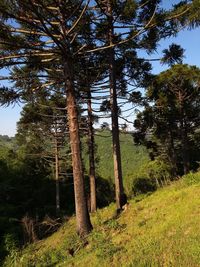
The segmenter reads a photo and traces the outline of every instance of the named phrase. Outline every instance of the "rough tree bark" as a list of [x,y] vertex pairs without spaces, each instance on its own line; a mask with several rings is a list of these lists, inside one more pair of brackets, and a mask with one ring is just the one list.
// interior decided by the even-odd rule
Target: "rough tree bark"
[[177,177],[176,176],[178,172],[177,165],[177,159],[175,151],[174,142],[173,134],[172,130],[169,124],[169,129],[168,133],[169,139],[169,148],[168,146],[169,159],[171,163],[172,169],[172,173],[173,177]]
[[[111,113],[112,121],[112,131],[113,153],[114,166],[115,188],[115,193],[117,209],[121,210],[123,205],[125,204],[124,201],[124,193],[122,175],[121,159],[120,144],[119,136],[118,113],[117,96],[116,83],[115,60],[115,52],[113,47],[112,47],[108,49],[109,69],[110,94]],[[111,5],[110,0],[107,0],[107,4],[108,22],[109,26],[108,35],[109,46],[113,44],[114,31],[113,26],[113,22],[112,9]]]
[[71,147],[72,157],[73,177],[74,181],[75,205],[76,215],[77,231],[80,236],[84,236],[88,234],[92,230],[92,226],[91,224],[87,206],[86,194],[85,193],[84,182],[82,162],[81,156],[80,137],[79,132],[78,113],[76,104],[75,91],[73,80],[72,69],[72,64],[69,64],[68,58],[64,63],[64,71],[66,88],[67,98],[67,109],[69,124],[70,143]]
[[93,120],[92,112],[91,99],[91,93],[89,89],[87,96],[88,98],[87,104],[88,108],[88,139],[89,157],[89,169],[90,187],[90,210],[91,212],[95,212],[97,210],[96,197],[96,187],[95,168],[95,163],[94,144],[94,139]]
[[190,173],[189,172],[190,168],[189,159],[189,152],[188,141],[188,137],[185,122],[184,124],[184,119],[182,119],[181,122],[181,140],[182,152],[183,168],[184,174]]
[[180,105],[179,109],[180,115],[180,129],[181,145],[181,149],[183,164],[183,168],[184,174],[190,173],[189,172],[190,168],[189,159],[189,153],[188,140],[187,127],[186,123],[184,119],[184,112],[182,100],[183,98],[181,92],[179,94],[179,101]]
[[55,135],[55,172],[56,188],[56,213],[59,214],[60,210],[60,195],[59,180],[59,158],[58,145],[57,138]]

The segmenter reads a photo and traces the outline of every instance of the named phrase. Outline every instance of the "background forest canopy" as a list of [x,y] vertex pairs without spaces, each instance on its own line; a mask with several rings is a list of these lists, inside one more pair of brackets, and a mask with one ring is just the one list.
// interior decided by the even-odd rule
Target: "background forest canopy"
[[[77,231],[80,236],[86,236],[92,229],[89,212],[93,212],[115,200],[118,214],[128,199],[138,194],[151,192],[188,172],[198,170],[200,159],[200,68],[183,64],[184,50],[179,45],[172,43],[168,48],[164,49],[161,57],[157,59],[160,63],[168,65],[168,69],[157,75],[153,74],[151,59],[139,56],[142,50],[148,55],[156,51],[159,41],[163,39],[177,34],[181,29],[198,27],[200,4],[198,0],[190,1],[181,1],[167,9],[163,7],[162,1],[100,1],[50,1],[39,0],[9,1],[0,0],[0,66],[2,75],[0,77],[0,105],[5,106],[17,103],[24,103],[15,138],[0,136],[0,203],[1,215],[0,220],[2,240],[2,259],[8,252],[6,242],[12,242],[12,236],[21,244],[32,242],[49,234],[53,231],[47,222],[53,222],[59,225],[61,219],[76,212]],[[134,131],[129,133],[128,128],[129,123],[134,123]],[[134,122],[128,119],[134,112],[137,116]],[[102,126],[94,130],[95,122]],[[107,124],[107,119],[111,119],[111,127]],[[24,228],[23,236],[21,224]]]

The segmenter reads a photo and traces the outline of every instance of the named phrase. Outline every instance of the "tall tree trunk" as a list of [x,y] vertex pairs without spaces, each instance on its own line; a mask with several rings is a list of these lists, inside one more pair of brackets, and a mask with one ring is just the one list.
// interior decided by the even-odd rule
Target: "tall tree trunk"
[[190,168],[189,159],[189,153],[188,142],[188,138],[187,133],[185,128],[184,126],[181,132],[182,146],[182,154],[183,164],[184,174],[190,173],[189,172]]
[[89,90],[87,95],[88,99],[87,106],[88,104],[88,139],[89,157],[89,169],[90,187],[90,210],[91,212],[95,212],[97,208],[96,199],[96,188],[95,169],[95,163],[94,144],[94,139],[93,120],[92,112],[91,99],[91,94],[90,89],[87,90]]
[[181,148],[183,164],[183,168],[184,174],[186,174],[188,173],[190,169],[189,158],[188,138],[187,132],[187,128],[186,124],[184,120],[184,112],[182,106],[180,109],[180,123],[181,141]]
[[173,177],[176,177],[178,171],[177,168],[177,159],[174,146],[174,142],[173,133],[171,129],[171,125],[173,124],[170,124],[169,127],[168,136],[169,134],[169,144],[168,151],[171,164],[172,168],[172,173]]
[[[116,85],[116,81],[115,60],[115,52],[113,47],[112,47],[108,49],[109,63],[109,71],[110,93],[111,114],[112,120],[112,130],[113,152],[114,167],[115,187],[115,193],[117,209],[121,210],[123,205],[125,204],[123,200],[124,196],[123,184],[122,175],[121,159],[120,146],[119,135],[118,114],[117,96]],[[107,0],[107,9],[109,26],[108,37],[109,45],[113,44],[114,31],[113,26],[113,22],[112,9],[110,0]]]
[[74,83],[73,84],[72,66],[67,59],[64,63],[64,71],[66,88],[67,98],[67,110],[69,122],[70,146],[71,144],[72,159],[73,175],[74,183],[75,203],[76,215],[77,231],[80,236],[86,235],[93,229],[91,224],[87,206],[87,202],[86,197],[84,185],[83,169],[81,156],[80,137],[79,132],[78,113],[76,103]]
[[[59,179],[59,156],[58,147],[57,136],[55,136],[55,172],[56,188],[56,211],[57,215],[59,214],[60,210],[60,196]],[[56,132],[55,134],[57,134]]]

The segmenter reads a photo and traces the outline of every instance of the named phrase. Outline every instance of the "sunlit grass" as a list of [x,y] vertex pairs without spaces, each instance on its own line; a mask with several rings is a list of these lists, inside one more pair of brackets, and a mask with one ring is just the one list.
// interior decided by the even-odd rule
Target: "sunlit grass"
[[[82,241],[75,233],[75,217],[60,228],[60,230],[47,239],[30,246],[18,254],[16,266],[58,266],[62,267],[67,266],[106,266],[167,266],[181,267],[194,266],[200,266],[200,230],[199,226],[200,218],[200,185],[198,181],[199,174],[193,174],[193,178],[194,182],[190,185],[188,176],[173,184],[150,195],[141,196],[140,198],[131,200],[127,208],[118,218],[116,216],[114,203],[102,210],[98,210],[96,214],[92,216],[92,221],[94,228],[93,232],[86,238]],[[9,266],[8,260],[5,266]]]

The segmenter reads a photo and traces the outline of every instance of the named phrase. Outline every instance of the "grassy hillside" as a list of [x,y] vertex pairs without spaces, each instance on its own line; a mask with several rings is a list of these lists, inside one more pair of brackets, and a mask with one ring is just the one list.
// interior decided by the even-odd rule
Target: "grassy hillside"
[[11,251],[11,256],[4,265],[5,267],[16,266],[24,267],[31,266],[80,266],[94,266],[117,266],[131,266],[135,267],[146,266],[154,266],[195,267],[200,266],[200,231],[199,227],[200,209],[200,172],[195,175],[191,174],[165,188],[161,189],[150,195],[141,196],[132,200],[127,208],[117,219],[115,216],[115,205],[113,204],[108,207],[98,211],[92,218],[94,229],[92,233],[84,240],[79,239],[74,232],[75,226],[75,218],[72,218],[54,234],[46,239],[28,247],[24,251],[19,252],[13,248]]
[[[146,148],[139,146],[134,145],[132,135],[129,133],[121,133],[120,136],[121,151],[122,165],[123,175],[125,188],[127,189],[132,187],[132,181],[139,171],[142,165],[144,165],[149,161],[148,154]],[[105,179],[110,180],[114,182],[113,166],[112,147],[112,139],[110,131],[105,130],[103,131],[97,131],[95,137],[95,142],[97,146],[96,150],[97,164],[97,174],[101,177]],[[86,152],[86,145],[84,145],[84,157],[86,172],[88,169],[88,156]]]

